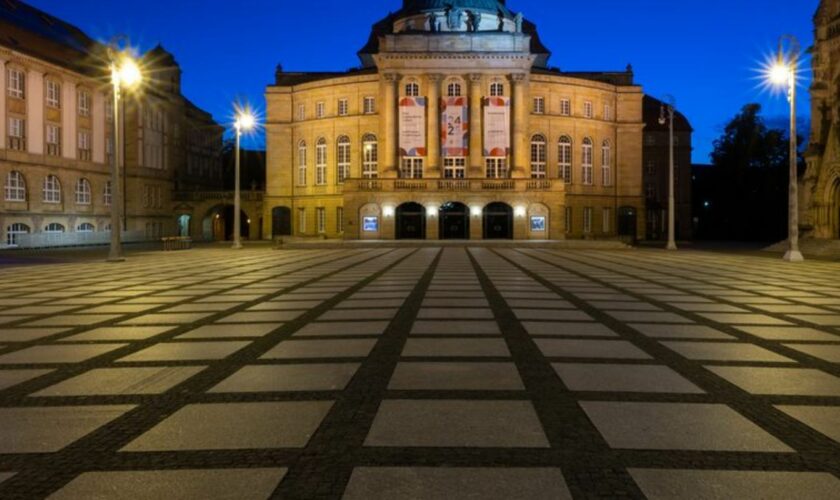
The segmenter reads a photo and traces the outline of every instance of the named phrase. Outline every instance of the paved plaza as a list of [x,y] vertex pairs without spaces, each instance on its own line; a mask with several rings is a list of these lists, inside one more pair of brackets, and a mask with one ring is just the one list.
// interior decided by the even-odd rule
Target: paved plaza
[[427,247],[288,250],[207,248],[178,253],[143,253],[115,266],[99,262],[0,267],[0,498],[145,498],[549,499],[618,497],[641,498],[838,498],[840,482],[840,264],[816,261],[792,266],[774,258],[697,252],[667,253],[655,250],[598,251],[525,248]]

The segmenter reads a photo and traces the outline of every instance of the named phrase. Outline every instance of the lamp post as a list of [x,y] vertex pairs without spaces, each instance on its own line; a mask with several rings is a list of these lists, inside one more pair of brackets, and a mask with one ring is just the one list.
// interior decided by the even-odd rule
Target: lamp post
[[673,96],[665,96],[665,100],[667,104],[663,103],[659,120],[660,125],[664,125],[669,122],[669,174],[668,187],[669,191],[668,204],[668,240],[666,250],[677,250],[675,238],[675,158],[674,129],[675,107],[676,102]]
[[[778,57],[769,71],[770,82],[781,87],[786,87],[790,109],[790,149],[789,202],[788,207],[789,211],[788,248],[783,260],[790,262],[803,262],[804,258],[799,247],[798,177],[797,167],[798,153],[796,115],[796,73],[798,69],[800,47],[797,39],[792,34],[780,37]],[[785,57],[783,46],[785,39],[789,42],[790,55],[787,61]]]
[[256,119],[250,111],[246,110],[238,113],[234,124],[235,134],[235,188],[234,211],[234,238],[233,249],[242,249],[241,236],[241,198],[240,187],[241,182],[240,161],[240,148],[242,132],[252,130],[256,123]]
[[125,51],[120,51],[117,44],[120,39],[114,39],[108,49],[110,64],[113,104],[113,119],[111,181],[111,235],[108,262],[121,262],[125,260],[121,240],[123,200],[121,185],[120,161],[122,154],[122,140],[120,126],[120,104],[123,90],[135,88],[142,82],[142,73],[136,61]]

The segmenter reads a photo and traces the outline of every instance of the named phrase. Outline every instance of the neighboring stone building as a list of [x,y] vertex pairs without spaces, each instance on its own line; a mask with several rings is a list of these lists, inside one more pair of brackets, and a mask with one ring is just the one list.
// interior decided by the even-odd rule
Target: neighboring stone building
[[[670,143],[669,123],[659,124],[663,102],[652,97],[645,95],[643,104],[644,108],[643,114],[645,123],[643,157],[647,228],[646,240],[666,240],[668,227]],[[677,111],[675,114],[674,127],[676,228],[675,235],[678,240],[692,240],[692,177],[691,173],[692,157],[692,128],[685,116]]]
[[[0,219],[1,245],[14,245],[23,234],[49,233],[58,243],[86,241],[77,234],[110,231],[110,180],[113,118],[105,48],[75,27],[17,0],[0,1],[0,148],[0,177],[5,185]],[[148,79],[141,93],[125,99],[125,228],[136,240],[176,233],[172,196],[174,190],[212,189],[221,185],[220,151],[222,130],[208,114],[194,106],[180,94],[180,69],[172,56],[159,47],[142,56]]]
[[296,235],[354,239],[493,239],[500,238],[537,239],[643,237],[646,226],[642,171],[643,120],[641,87],[634,83],[632,70],[610,73],[572,73],[548,67],[549,51],[541,42],[535,26],[497,0],[404,0],[402,9],[374,25],[368,44],[359,52],[363,67],[340,73],[290,73],[278,68],[275,84],[267,88],[267,185],[264,236]]
[[837,84],[840,73],[840,0],[822,0],[814,18],[815,29],[814,33],[815,43],[811,51],[813,74],[811,90],[811,124],[810,144],[806,153],[807,170],[800,182],[800,225],[803,235],[823,239],[840,239],[840,88]]

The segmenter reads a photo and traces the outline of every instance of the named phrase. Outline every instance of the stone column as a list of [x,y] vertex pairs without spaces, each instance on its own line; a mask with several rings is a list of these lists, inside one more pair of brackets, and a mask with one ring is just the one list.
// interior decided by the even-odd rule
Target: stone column
[[442,75],[438,74],[431,74],[427,76],[428,88],[427,94],[428,98],[427,111],[428,115],[427,126],[427,149],[428,147],[427,160],[428,164],[427,169],[430,178],[442,178],[441,151],[440,112],[440,83],[442,79]]
[[7,124],[6,109],[7,92],[6,87],[6,82],[7,78],[6,73],[6,61],[1,59],[0,60],[0,149],[6,148],[7,142],[6,128]]
[[26,73],[26,107],[27,111],[26,130],[27,151],[33,154],[44,154],[44,110],[45,106],[44,93],[44,82],[43,73],[31,70]]
[[525,178],[529,177],[529,140],[528,136],[530,109],[528,103],[528,90],[527,86],[528,82],[526,74],[523,73],[519,74],[513,74],[511,77],[513,84],[513,98],[512,102],[513,110],[513,139],[512,143],[513,149],[511,170],[513,178]]
[[399,79],[399,75],[395,73],[387,73],[383,75],[384,79],[384,86],[383,97],[384,101],[382,120],[384,149],[382,178],[396,178],[398,175],[398,141],[397,90],[396,86]]
[[75,160],[77,156],[77,107],[78,103],[77,86],[73,81],[63,80],[61,89],[62,145],[62,156],[68,159]]
[[483,142],[482,113],[483,109],[482,74],[469,74],[470,86],[470,131],[468,169],[467,178],[480,178],[484,169],[483,164]]
[[92,96],[93,104],[91,116],[93,125],[92,132],[93,160],[97,163],[104,163],[106,158],[105,148],[106,134],[105,101],[110,97],[100,92],[93,92]]

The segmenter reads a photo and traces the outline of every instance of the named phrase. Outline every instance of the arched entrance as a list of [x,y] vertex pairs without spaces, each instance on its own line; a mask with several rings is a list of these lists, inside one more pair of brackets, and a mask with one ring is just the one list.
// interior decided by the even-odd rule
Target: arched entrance
[[465,239],[469,239],[470,229],[470,215],[469,208],[461,202],[449,202],[440,207],[440,240]]
[[[232,241],[234,232],[234,205],[217,205],[208,211],[208,213],[203,222],[203,235],[206,240],[215,241]],[[249,239],[250,233],[250,220],[245,212],[240,210],[240,225],[241,229],[240,234],[241,238]]]
[[496,202],[488,205],[484,208],[483,215],[483,238],[488,240],[501,239],[513,239],[514,235],[513,230],[513,208],[506,203]]
[[426,239],[426,209],[422,205],[412,202],[400,205],[396,210],[396,239]]
[[272,209],[272,233],[273,237],[284,236],[291,236],[292,232],[291,209],[288,207],[276,207]]
[[178,228],[178,236],[183,237],[189,237],[191,234],[191,216],[186,214],[185,214],[178,217],[178,222],[177,220]]

